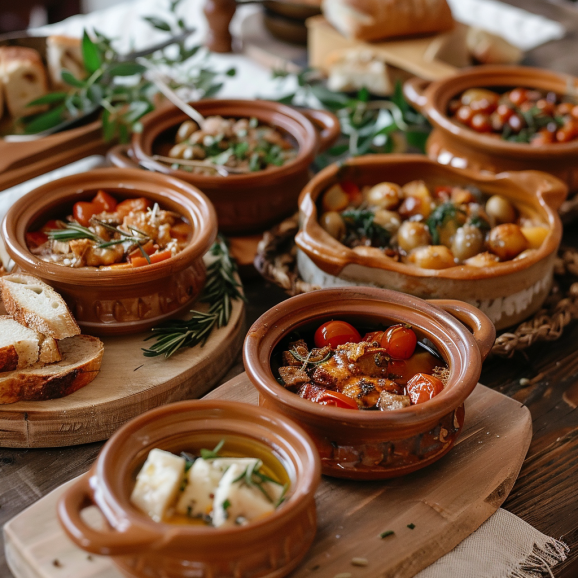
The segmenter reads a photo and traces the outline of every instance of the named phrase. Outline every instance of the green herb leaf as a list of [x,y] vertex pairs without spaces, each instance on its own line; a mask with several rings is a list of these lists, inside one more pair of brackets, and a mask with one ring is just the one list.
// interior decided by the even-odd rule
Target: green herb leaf
[[416,527],[415,524],[411,523],[407,525],[407,529],[408,528],[412,530]]
[[142,18],[155,28],[162,31],[169,32],[171,31],[171,27],[169,23],[157,17],[153,16],[146,16]]
[[86,82],[78,79],[71,73],[67,70],[62,70],[61,77],[63,81],[71,86],[78,88],[86,88]]
[[28,103],[26,106],[31,107],[41,105],[58,103],[63,101],[67,97],[67,93],[63,92],[53,92],[42,96]]
[[224,510],[226,510],[231,507],[231,503],[229,499],[227,499],[223,502],[222,506]]
[[201,458],[207,460],[211,459],[215,459],[219,457],[218,454],[223,447],[225,443],[225,439],[222,439],[213,450],[202,449],[200,450]]
[[[82,53],[84,66],[88,73],[92,74],[100,68],[102,64],[102,60],[100,52],[96,44],[90,38],[86,30],[84,30],[81,48],[82,48]],[[64,73],[63,78],[64,80]]]
[[140,64],[135,63],[131,62],[121,62],[110,67],[107,71],[109,76],[114,77],[120,76],[122,77],[131,76],[144,73],[146,71],[146,67]]
[[382,539],[395,534],[395,532],[390,530],[386,531],[385,531],[379,534],[379,537]]
[[65,120],[66,110],[66,106],[63,104],[54,108],[47,112],[34,117],[34,118],[25,124],[25,128],[24,130],[26,134],[35,134],[52,128],[63,122]]

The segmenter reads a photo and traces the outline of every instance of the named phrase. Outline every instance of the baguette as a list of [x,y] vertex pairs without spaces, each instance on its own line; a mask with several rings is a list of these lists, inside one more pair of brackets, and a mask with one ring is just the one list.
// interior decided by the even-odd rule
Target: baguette
[[64,340],[60,343],[63,359],[58,363],[51,365],[46,365],[39,363],[27,369],[0,373],[0,404],[8,404],[20,401],[38,401],[52,399],[67,396],[90,383],[98,374],[101,365],[104,348],[102,342],[97,338],[85,335],[80,335]]
[[48,285],[39,279],[30,275],[22,274],[10,274],[0,278],[0,293],[6,310],[19,323],[49,337],[60,340],[80,334],[80,330],[70,311],[61,296]]
[[86,76],[86,71],[84,66],[80,39],[66,36],[52,35],[47,38],[46,45],[46,55],[49,74],[52,86],[57,89],[70,88],[62,79],[62,74],[63,70],[68,70],[75,78],[83,80]]
[[367,41],[376,41],[393,37],[415,35],[446,31],[452,28],[454,23],[451,12],[446,0],[323,0],[323,11],[326,18],[340,33],[349,38]]
[[44,95],[48,92],[47,74],[44,65],[38,52],[30,48],[14,46],[2,46],[0,50],[0,78],[3,84],[3,89],[7,110],[13,118],[17,118],[29,115],[45,110],[45,106],[28,107],[29,103]]

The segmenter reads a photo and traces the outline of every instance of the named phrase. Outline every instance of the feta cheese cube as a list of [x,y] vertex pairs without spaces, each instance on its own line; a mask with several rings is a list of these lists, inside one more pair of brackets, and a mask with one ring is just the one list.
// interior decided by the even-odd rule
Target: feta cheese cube
[[149,452],[147,459],[137,477],[136,484],[130,498],[131,502],[138,508],[157,522],[162,520],[168,508],[173,505],[184,479],[185,462],[183,458],[156,448]]

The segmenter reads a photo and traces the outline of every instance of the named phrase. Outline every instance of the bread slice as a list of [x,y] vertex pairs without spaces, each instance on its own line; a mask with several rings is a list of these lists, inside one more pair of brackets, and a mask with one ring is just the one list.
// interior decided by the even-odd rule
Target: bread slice
[[84,67],[83,58],[81,50],[81,40],[78,38],[56,35],[52,35],[47,38],[46,45],[46,53],[48,68],[51,84],[55,89],[70,88],[62,79],[62,71],[66,70],[78,79],[82,79],[86,77],[86,71]]
[[10,274],[0,278],[0,293],[7,312],[23,325],[50,337],[60,340],[80,334],[80,330],[70,311],[61,296],[48,285],[34,276],[23,274]]
[[41,338],[39,345],[39,352],[38,361],[47,364],[56,363],[62,360],[62,356],[57,341],[53,338],[39,334]]
[[35,331],[23,326],[9,316],[0,316],[0,371],[11,371],[17,369],[28,367],[37,363],[39,356],[39,334]]
[[47,74],[39,53],[34,49],[16,46],[2,46],[0,50],[0,77],[4,86],[4,95],[8,112],[14,118],[25,116],[45,110],[46,106],[27,107],[28,103],[42,96],[48,92]]
[[58,363],[51,365],[44,365],[40,363],[27,369],[0,373],[0,404],[8,404],[20,401],[38,401],[58,398],[66,396],[85,386],[95,379],[100,369],[104,348],[103,343],[97,338],[85,335],[79,335],[62,341],[59,343],[63,359]]

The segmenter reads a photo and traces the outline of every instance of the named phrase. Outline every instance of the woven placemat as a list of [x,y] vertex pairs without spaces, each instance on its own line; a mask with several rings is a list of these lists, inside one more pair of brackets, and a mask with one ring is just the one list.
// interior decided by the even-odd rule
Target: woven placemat
[[[578,318],[578,273],[578,250],[570,248],[560,248],[555,267],[555,282],[543,308],[532,317],[498,336],[492,350],[493,354],[509,358],[517,351],[523,351],[538,342],[558,340],[564,329],[571,321]],[[262,276],[280,287],[291,296],[320,289],[321,287],[307,283],[299,277],[296,262],[296,246],[294,240],[298,230],[298,215],[293,215],[265,233],[259,245],[254,265]]]

